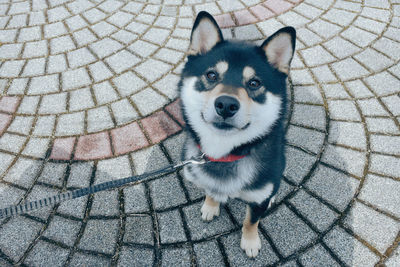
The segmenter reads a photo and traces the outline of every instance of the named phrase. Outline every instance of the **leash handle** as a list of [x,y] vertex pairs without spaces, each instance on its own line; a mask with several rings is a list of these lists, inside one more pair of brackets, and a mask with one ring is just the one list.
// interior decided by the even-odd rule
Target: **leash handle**
[[87,195],[111,189],[118,188],[124,185],[135,182],[142,181],[146,178],[159,175],[166,173],[172,172],[188,164],[204,164],[207,162],[204,153],[198,157],[194,157],[184,161],[175,165],[171,165],[164,168],[139,175],[133,176],[128,177],[116,180],[106,182],[102,183],[92,186],[88,187],[65,192],[52,196],[38,200],[22,203],[24,204],[15,205],[0,209],[0,220],[9,217],[11,217],[26,213],[35,210],[50,206]]

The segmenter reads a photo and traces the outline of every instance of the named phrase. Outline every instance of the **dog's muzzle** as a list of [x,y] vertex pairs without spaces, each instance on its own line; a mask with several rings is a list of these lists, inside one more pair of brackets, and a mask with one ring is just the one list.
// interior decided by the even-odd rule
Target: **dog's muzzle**
[[240,103],[239,102],[236,98],[229,96],[221,96],[216,99],[214,103],[215,109],[217,114],[223,118],[224,120],[233,116],[237,113],[240,107]]

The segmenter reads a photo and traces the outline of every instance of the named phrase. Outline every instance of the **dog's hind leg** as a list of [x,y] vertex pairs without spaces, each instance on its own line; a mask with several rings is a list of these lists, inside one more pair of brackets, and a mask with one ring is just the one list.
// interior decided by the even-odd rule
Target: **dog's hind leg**
[[205,221],[211,221],[214,217],[215,216],[219,216],[220,212],[220,203],[211,198],[210,196],[206,195],[205,201],[204,202],[201,208],[202,219]]

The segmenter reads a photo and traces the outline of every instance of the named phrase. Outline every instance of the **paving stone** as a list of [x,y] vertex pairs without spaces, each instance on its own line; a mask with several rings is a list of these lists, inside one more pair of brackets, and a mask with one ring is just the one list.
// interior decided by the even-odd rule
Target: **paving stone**
[[376,154],[372,154],[370,160],[370,171],[396,177],[396,176],[399,172],[399,166],[400,158],[389,156]]
[[165,166],[169,164],[168,160],[167,159],[159,147],[160,146],[152,146],[150,147],[131,154],[132,156],[133,164],[135,168],[135,174],[142,174],[149,171],[156,170],[160,168],[160,166]]
[[69,65],[71,68],[75,68],[89,64],[95,61],[96,61],[96,59],[90,52],[87,48],[82,48],[69,52],[68,55],[68,59]]
[[355,53],[360,50],[359,48],[348,41],[344,39],[339,36],[337,36],[324,43],[324,47],[325,47],[333,54],[337,57],[342,59],[346,57]]
[[99,58],[103,58],[110,55],[119,50],[122,48],[122,45],[118,42],[107,37],[96,42],[91,44],[90,47],[97,55]]
[[13,79],[13,80],[10,85],[7,91],[9,95],[16,94],[24,94],[25,90],[26,87],[28,82],[28,78],[20,78],[16,79]]
[[393,96],[383,97],[382,100],[386,106],[390,111],[393,115],[398,116],[400,115],[400,110],[399,106],[400,102],[400,96],[398,95],[391,95]]
[[368,132],[390,133],[395,133],[398,131],[397,127],[392,119],[386,118],[365,118],[368,130],[370,131]]
[[127,31],[123,30],[119,30],[121,31],[118,31],[111,36],[115,39],[116,39],[121,42],[127,45],[132,43],[138,36],[137,34],[131,33]]
[[38,174],[39,172],[41,162],[29,159],[19,158],[4,177],[4,181],[12,182],[13,184],[17,184],[27,188],[31,186],[34,180]]
[[67,165],[68,164],[54,163],[49,162],[44,164],[44,167],[42,172],[38,179],[38,181],[43,182],[54,185],[61,186],[62,186]]
[[83,13],[83,16],[92,24],[99,21],[105,17],[106,15],[105,13],[96,8],[93,8]]
[[[17,261],[21,258],[23,254],[30,244],[38,234],[43,225],[37,222],[21,217],[12,219],[0,229],[0,247],[3,253],[9,256],[12,260]],[[9,240],[13,240],[15,242],[10,243]]]
[[[385,253],[386,249],[394,242],[397,234],[400,228],[400,224],[396,221],[358,202],[355,202],[344,222],[347,227],[348,227],[358,235],[380,251],[381,253]],[[385,225],[385,228],[380,226]]]
[[366,82],[374,92],[378,95],[380,95],[392,93],[397,93],[400,85],[400,81],[398,79],[391,75],[387,72],[383,72],[370,76],[365,79]]
[[54,140],[53,145],[51,149],[50,159],[61,160],[70,160],[72,155],[73,147],[74,149],[75,139],[77,138],[71,137],[69,138],[59,138]]
[[118,92],[123,96],[127,96],[132,94],[138,91],[143,88],[146,84],[143,80],[136,75],[130,71],[127,72],[115,78],[113,78],[113,82],[117,88]]
[[151,59],[147,60],[136,67],[134,69],[142,76],[151,82],[152,82],[160,78],[162,75],[170,70],[171,66],[167,64],[157,60]]
[[313,74],[315,75],[316,79],[322,83],[329,82],[337,81],[337,79],[336,77],[331,71],[327,65],[321,65],[323,66],[316,67],[312,69]]
[[111,103],[111,108],[113,112],[115,118],[118,125],[124,124],[133,120],[137,118],[138,116],[137,112],[135,110],[132,106],[127,99],[123,99],[119,101],[112,104]]
[[381,38],[375,41],[372,47],[392,58],[398,59],[400,58],[400,54],[399,49],[400,45],[399,43],[384,37]]
[[130,216],[126,218],[125,230],[125,234],[123,240],[125,242],[137,244],[146,244],[153,245],[154,241],[153,234],[154,231],[152,225],[152,220],[150,216],[146,215],[137,215],[135,216]]
[[132,100],[136,105],[141,113],[145,116],[150,114],[159,109],[164,105],[166,104],[166,99],[153,90],[149,88],[147,88],[143,90],[136,94],[131,97]]
[[5,133],[1,138],[0,136],[0,148],[7,151],[17,153],[22,149],[26,141],[26,137],[19,136],[17,135]]
[[356,80],[354,81],[346,82],[345,84],[354,97],[358,98],[365,97],[369,97],[374,95],[371,92],[365,85],[361,80]]
[[[96,251],[104,253],[112,254],[116,243],[118,228],[118,220],[88,220],[85,230],[78,246],[78,247],[82,249]],[[105,228],[108,231],[104,231]]]
[[56,22],[56,23],[49,24],[44,26],[44,32],[45,38],[50,38],[62,35],[67,33],[67,31],[64,25],[60,22]]
[[260,31],[259,31],[255,25],[245,25],[247,26],[243,26],[235,27],[234,32],[235,30],[235,35],[237,39],[246,40],[255,40],[263,38],[263,36]]
[[395,267],[400,261],[400,250],[398,246],[397,249],[393,252],[391,256],[386,262],[386,266],[391,267]]
[[348,99],[350,98],[349,94],[345,91],[344,87],[340,84],[323,84],[322,87],[325,93],[325,96],[328,98],[335,98]]
[[180,187],[179,182],[175,174],[171,174],[166,176],[162,179],[158,179],[151,182],[149,186],[150,188],[150,193],[153,201],[154,209],[163,209],[185,203],[186,201],[183,191]]
[[156,112],[142,120],[141,121],[145,131],[148,133],[150,138],[153,143],[159,142],[163,140],[167,137],[178,132],[180,128],[172,119],[168,117],[165,112],[160,111]]
[[151,250],[141,249],[126,247],[122,247],[121,252],[118,263],[118,266],[131,266],[133,262],[138,266],[149,266],[153,264],[154,258],[154,252]]
[[328,140],[331,143],[340,144],[348,146],[365,150],[367,146],[366,143],[366,137],[364,127],[361,123],[331,121],[330,126]]
[[211,264],[215,264],[216,266],[220,266],[224,265],[223,257],[216,242],[217,241],[207,241],[209,242],[205,242],[194,244],[194,250],[196,254],[197,264],[200,266],[208,266]]
[[393,65],[393,61],[389,58],[377,52],[377,51],[370,48],[367,48],[367,49],[356,55],[353,57],[356,59],[364,65],[370,69],[376,72],[380,71],[389,67]]
[[400,145],[399,147],[400,141],[400,137],[396,136],[391,136],[375,135],[371,135],[370,138],[371,146],[371,150],[377,152],[385,153],[395,155],[399,155],[400,151]]
[[124,178],[132,175],[132,172],[128,156],[121,156],[110,159],[103,160],[98,162],[96,171],[95,184],[97,184],[113,180]]
[[316,237],[316,235],[306,224],[284,205],[282,205],[277,211],[268,216],[263,221],[263,226],[267,231],[280,252],[286,257],[301,248],[306,246],[312,242]]
[[50,44],[50,48],[51,54],[58,54],[64,52],[70,51],[76,48],[75,45],[70,37],[67,35],[68,36],[63,36],[51,39]]
[[101,107],[93,109],[91,109],[86,113],[88,114],[87,120],[88,124],[87,127],[87,131],[91,133],[92,132],[100,131],[106,129],[108,129],[114,126],[108,107],[104,106]]
[[89,88],[82,88],[84,89],[75,90],[70,93],[69,106],[69,110],[72,111],[82,110],[90,108],[94,106],[94,101],[93,103],[92,95]]
[[28,135],[31,129],[33,121],[33,117],[29,116],[28,117],[16,116],[8,128],[8,131],[14,132],[26,135]]
[[125,203],[125,212],[127,213],[131,213],[144,212],[149,210],[148,202],[146,197],[145,188],[143,184],[139,184],[137,185],[128,187],[124,189]]
[[39,97],[37,96],[25,96],[22,100],[20,106],[19,104],[18,113],[25,114],[35,114],[36,108],[38,104],[39,100]]
[[65,56],[64,54],[61,54],[57,55],[53,55],[48,57],[47,73],[56,73],[61,72],[67,69],[67,65]]
[[11,77],[18,76],[25,62],[26,61],[20,60],[17,60],[13,61],[7,61],[3,63],[0,69],[0,77]]
[[79,163],[80,162],[76,163],[73,163],[70,168],[70,172],[67,183],[67,187],[84,187],[89,186],[90,180],[92,173],[93,163],[89,162]]
[[332,63],[332,67],[333,69],[337,74],[341,80],[350,80],[350,79],[359,77],[370,73],[367,70],[354,60],[350,58],[348,58],[338,62]]
[[293,111],[291,119],[291,123],[307,126],[322,130],[325,130],[325,115],[325,111],[323,107],[322,106],[306,105],[295,104],[293,110]]
[[312,77],[308,71],[306,70],[291,70],[290,73],[293,85],[305,85],[314,84],[314,81]]
[[82,134],[84,129],[84,112],[77,112],[73,113],[60,115],[59,118],[56,129],[56,135],[59,136],[71,135],[78,134]]
[[81,226],[80,222],[75,221],[58,216],[54,216],[46,230],[44,231],[43,236],[52,240],[60,242],[68,246],[73,246],[78,233]]
[[234,227],[230,220],[228,215],[222,205],[220,208],[220,215],[212,220],[211,222],[206,222],[202,221],[201,217],[201,213],[200,211],[202,203],[197,203],[183,208],[183,211],[193,240],[197,240],[213,236],[217,234],[226,232],[230,230]]
[[111,191],[105,191],[96,193],[94,196],[93,202],[90,213],[90,216],[118,216],[119,212],[118,190],[113,190]]
[[103,104],[111,102],[119,98],[111,85],[108,81],[106,81],[101,83],[100,83],[93,86],[93,88],[94,94],[96,99],[99,104]]
[[47,243],[48,242],[39,241],[33,248],[29,254],[24,262],[32,266],[36,266],[40,265],[44,262],[51,264],[51,266],[63,266],[69,254],[69,250]]
[[22,45],[20,44],[5,44],[0,47],[0,53],[2,57],[3,58],[10,59],[14,59],[18,58],[22,48]]
[[28,91],[29,94],[44,94],[54,92],[58,92],[59,90],[59,82],[58,75],[54,74],[55,75],[47,75],[38,77],[34,77],[31,79]]
[[278,258],[273,251],[269,243],[265,239],[262,234],[260,235],[261,243],[261,249],[258,256],[253,259],[248,258],[244,251],[240,247],[240,242],[241,234],[239,230],[238,232],[234,233],[222,238],[222,242],[224,245],[225,249],[228,259],[229,263],[233,266],[257,266],[274,265],[278,259]]
[[312,197],[307,193],[303,190],[299,190],[294,197],[293,197],[288,201],[295,206],[294,207],[314,225],[318,230],[322,232],[326,230],[337,218],[338,214],[330,209],[315,198]]
[[61,203],[58,209],[57,210],[58,213],[69,216],[74,216],[72,217],[83,219],[85,215],[85,210],[87,205],[88,197],[86,196],[84,197],[83,197],[71,200]]
[[182,247],[184,248],[170,249],[164,249],[162,252],[161,256],[162,262],[161,266],[178,266],[182,267],[185,266],[189,266],[191,263],[191,258],[190,253],[188,248]]
[[320,244],[319,244],[308,250],[300,256],[300,261],[302,265],[307,266],[318,266],[322,265],[335,266],[340,266],[330,255]]
[[89,64],[89,68],[91,75],[96,83],[97,82],[110,78],[111,76],[112,78],[112,73],[106,66],[103,62],[100,61],[90,65]]
[[82,136],[78,139],[78,142],[75,154],[75,159],[82,159],[86,160],[91,159],[97,159],[107,157],[112,155],[109,137],[107,133],[101,132],[101,133]]
[[286,149],[286,168],[284,172],[284,176],[293,182],[299,184],[304,178],[308,173],[310,169],[316,160],[315,156],[312,156],[298,149],[288,146]]
[[314,32],[327,39],[334,36],[341,31],[342,28],[336,25],[326,21],[319,19],[309,24],[309,28],[314,31]]
[[322,165],[319,165],[309,180],[307,181],[306,186],[308,188],[314,193],[331,204],[333,206],[342,212],[345,209],[353,197],[355,193],[359,183],[358,181],[342,173]]
[[77,88],[89,85],[91,82],[86,69],[84,68],[80,68],[73,70],[69,70],[65,72],[62,74],[62,78],[63,90],[69,90],[75,88]]
[[315,131],[300,127],[294,126],[290,126],[287,133],[287,139],[289,143],[294,144],[315,153],[318,153],[322,146],[322,144],[324,140],[324,134],[320,132]]
[[99,255],[93,256],[95,255],[89,254],[85,254],[77,252],[74,255],[72,258],[71,263],[72,266],[78,266],[81,264],[84,266],[106,266],[111,264],[111,259],[103,257]]
[[364,265],[375,264],[380,259],[357,240],[348,234],[342,229],[338,227],[334,227],[324,238],[324,241],[333,251],[338,257],[348,265]]
[[[9,185],[3,184],[5,183],[0,183],[0,192],[1,192],[0,196],[0,200],[2,204],[2,208],[17,204],[19,202],[26,192],[25,191]],[[0,220],[1,224],[4,221]]]
[[162,244],[168,243],[172,243],[186,241],[186,238],[182,222],[179,211],[176,209],[171,211],[160,213],[157,214],[159,229],[160,227],[160,238]]
[[335,60],[335,58],[331,55],[321,46],[315,46],[301,51],[302,54],[305,61],[308,66],[314,66],[324,64],[331,62]]
[[360,121],[360,116],[355,105],[353,101],[347,100],[329,100],[328,103],[329,110],[330,116],[332,119],[343,120],[347,120]]

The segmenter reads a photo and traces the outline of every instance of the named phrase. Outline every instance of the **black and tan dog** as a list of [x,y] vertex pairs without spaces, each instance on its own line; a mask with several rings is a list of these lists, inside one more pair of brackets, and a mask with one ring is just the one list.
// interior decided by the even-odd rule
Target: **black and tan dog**
[[284,144],[284,118],[286,111],[286,80],[295,47],[295,30],[291,27],[282,28],[271,36],[260,46],[238,41],[225,41],[217,24],[211,15],[205,12],[199,12],[192,29],[189,55],[180,80],[179,87],[182,104],[182,111],[188,132],[183,154],[184,160],[204,153],[211,162],[204,165],[189,165],[184,168],[184,177],[206,191],[205,201],[201,209],[202,219],[208,221],[219,215],[221,202],[225,202],[230,198],[239,198],[248,204],[242,230],[241,247],[249,257],[256,257],[262,245],[258,233],[258,223],[272,202],[280,184],[281,177],[285,167]]

